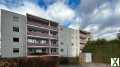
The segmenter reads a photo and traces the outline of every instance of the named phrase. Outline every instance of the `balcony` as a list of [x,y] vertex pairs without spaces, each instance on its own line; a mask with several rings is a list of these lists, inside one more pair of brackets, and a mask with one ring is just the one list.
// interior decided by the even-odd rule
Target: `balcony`
[[50,29],[50,27],[49,26],[45,24],[41,24],[36,22],[28,22],[27,24],[31,26],[33,25],[34,26],[46,29]]
[[44,51],[43,53],[43,51],[38,53],[39,52],[34,52],[28,51],[27,55],[30,56],[39,56],[44,55],[48,55],[50,53],[48,51]]
[[30,56],[37,56],[44,55],[48,55],[49,53],[48,52],[42,53],[36,53],[28,52],[27,55]]
[[37,36],[48,38],[51,37],[47,34],[49,33],[47,33],[35,32],[29,31],[27,33],[28,35]]
[[52,47],[58,47],[58,44],[51,44]]
[[80,33],[80,38],[82,38],[86,39],[88,36],[89,35],[81,34]]
[[60,53],[56,52],[51,52],[51,55],[58,55]]
[[80,43],[85,43],[85,44],[89,41],[85,40],[80,39]]
[[51,30],[58,31],[58,28],[54,26],[51,26]]
[[30,47],[49,47],[49,44],[46,44],[34,43],[27,42],[27,46]]
[[81,46],[80,44],[80,49],[82,49],[86,46],[83,44]]
[[54,39],[58,39],[58,35],[50,35],[50,37]]

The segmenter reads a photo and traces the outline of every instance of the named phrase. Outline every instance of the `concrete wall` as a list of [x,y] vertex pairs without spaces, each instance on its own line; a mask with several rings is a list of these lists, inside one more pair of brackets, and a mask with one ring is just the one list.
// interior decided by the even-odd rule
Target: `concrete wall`
[[87,63],[91,63],[92,61],[92,53],[84,53],[85,55],[85,62]]
[[[59,37],[58,41],[59,40],[58,44],[59,42],[59,54],[64,57],[75,57],[79,56],[80,50],[80,46],[79,48],[80,44],[79,40],[80,42],[79,37],[79,31],[78,30],[68,29],[70,28],[65,28],[61,26],[59,28],[58,39]],[[60,43],[63,42],[63,44]],[[64,51],[61,51],[62,50]]]
[[1,9],[0,11],[0,57],[1,55]]
[[[1,49],[2,57],[21,57],[26,56],[26,52],[27,50],[26,47],[27,49],[26,45],[27,47],[26,42],[26,23],[27,21],[25,16],[11,12],[3,10],[1,10],[1,41],[2,39],[1,44]],[[19,32],[13,32],[13,28],[14,26],[17,27],[19,27]],[[19,53],[13,53],[13,48],[19,48]],[[19,38],[19,42],[13,42],[13,37],[18,37]],[[18,21],[14,21],[16,20],[12,17],[18,17]]]

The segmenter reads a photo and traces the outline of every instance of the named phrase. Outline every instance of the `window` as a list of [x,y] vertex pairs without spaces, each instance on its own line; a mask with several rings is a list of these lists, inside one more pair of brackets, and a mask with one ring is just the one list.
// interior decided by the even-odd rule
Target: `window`
[[45,44],[46,42],[46,40],[41,40],[41,44]]
[[13,48],[13,53],[19,53],[19,48]]
[[65,51],[63,50],[65,49],[61,49],[61,52]]
[[19,32],[19,27],[13,27],[13,31],[15,32]]
[[63,29],[64,28],[60,28],[61,32]]
[[29,44],[30,43],[34,43],[34,40],[32,39],[28,39]]
[[55,48],[53,48],[52,47],[51,52],[57,52],[57,49]]
[[14,37],[13,40],[13,42],[19,42],[19,38]]
[[17,16],[13,16],[13,21],[18,22],[19,21],[19,17]]
[[61,42],[61,46],[62,45],[65,43]]
[[72,42],[72,47],[74,45]]

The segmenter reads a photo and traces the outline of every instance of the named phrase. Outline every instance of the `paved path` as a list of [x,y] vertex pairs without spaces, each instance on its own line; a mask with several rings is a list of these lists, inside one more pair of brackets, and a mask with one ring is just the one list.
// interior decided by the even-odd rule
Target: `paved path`
[[58,67],[111,67],[111,66],[106,64],[102,64],[90,63],[92,64],[88,64],[76,65],[61,65]]

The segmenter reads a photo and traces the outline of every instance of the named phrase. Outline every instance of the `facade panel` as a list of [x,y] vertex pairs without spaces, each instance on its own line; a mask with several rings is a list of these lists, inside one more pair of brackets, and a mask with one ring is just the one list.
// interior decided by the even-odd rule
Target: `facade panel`
[[61,25],[59,28],[59,38],[58,36],[59,40],[58,38],[59,42],[59,54],[64,57],[75,57],[79,56],[80,52],[79,47],[80,49],[79,45],[80,47],[80,43],[79,40],[80,42],[78,35],[79,37],[79,30],[76,30],[62,27]]
[[[26,56],[26,17],[22,15],[7,11],[3,10],[1,10],[1,41],[2,39],[1,46],[2,51],[1,49],[2,53],[1,51],[2,54],[2,57],[22,57]],[[18,53],[14,53],[14,49],[13,51],[14,48],[18,48],[19,52]],[[13,27],[18,27],[19,29],[19,31],[14,31]],[[14,39],[15,38],[17,39]]]

